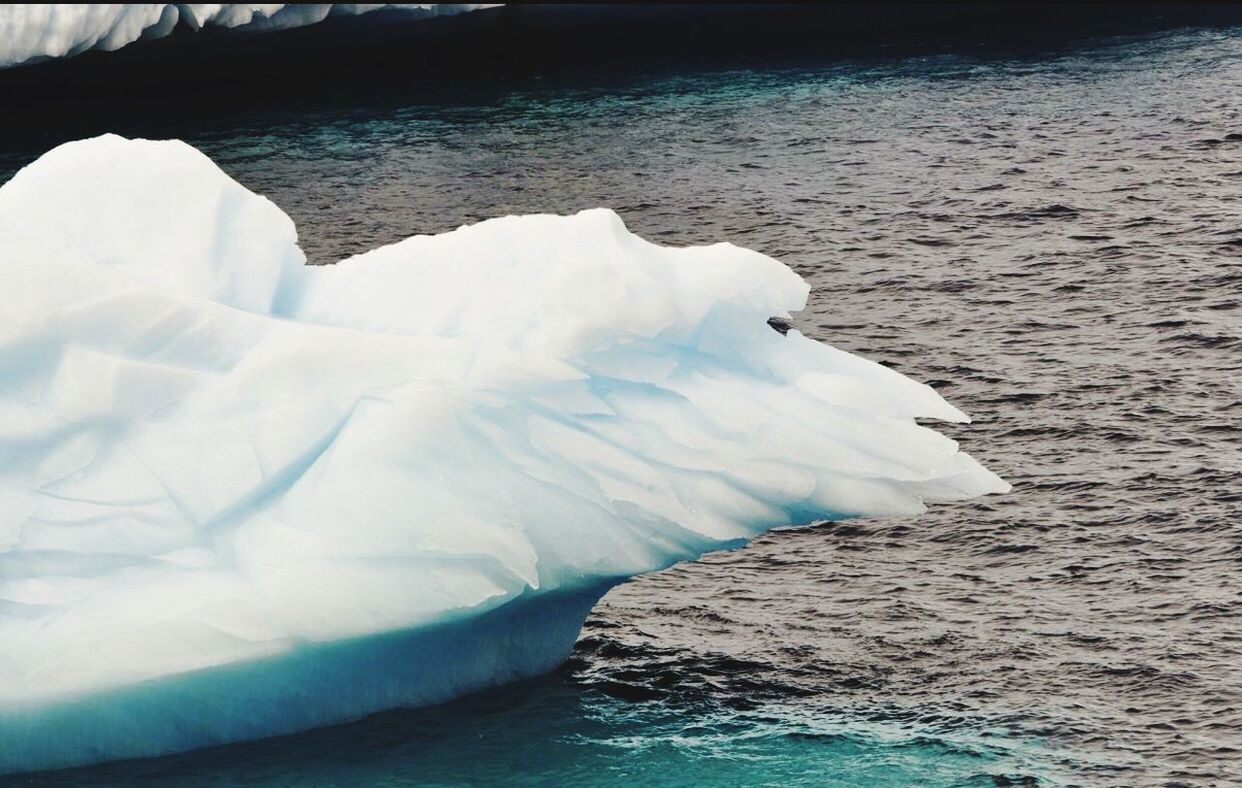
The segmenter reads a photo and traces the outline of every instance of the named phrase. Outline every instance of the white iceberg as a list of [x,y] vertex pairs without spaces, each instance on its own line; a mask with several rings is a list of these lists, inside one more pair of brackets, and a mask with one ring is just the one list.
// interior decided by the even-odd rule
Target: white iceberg
[[499,218],[437,236],[418,236],[326,267],[305,266],[292,221],[267,199],[248,192],[188,144],[104,137],[58,146],[0,189],[0,773],[178,751],[344,721],[387,708],[428,704],[553,668],[566,657],[591,606],[608,586],[741,541],[772,527],[827,518],[918,513],[925,504],[1007,490],[1005,483],[915,417],[966,420],[931,389],[873,363],[766,323],[804,307],[808,286],[786,266],[728,243],[688,248],[659,247],[630,234],[612,211]]
[[0,67],[74,55],[91,50],[113,51],[138,41],[165,37],[178,27],[194,31],[209,27],[251,32],[299,27],[318,23],[331,16],[353,16],[380,10],[395,11],[412,18],[460,13],[490,7],[495,4],[463,4],[441,3],[410,4],[0,4]]

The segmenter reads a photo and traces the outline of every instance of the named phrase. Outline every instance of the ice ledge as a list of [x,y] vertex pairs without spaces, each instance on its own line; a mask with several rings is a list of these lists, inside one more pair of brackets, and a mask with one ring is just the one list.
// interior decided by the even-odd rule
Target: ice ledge
[[139,41],[166,37],[177,29],[196,31],[206,27],[255,32],[303,27],[321,22],[330,16],[354,16],[382,10],[401,13],[412,18],[438,16],[472,11],[491,6],[486,4],[425,3],[420,4],[0,4],[0,68],[75,55],[91,50],[113,51]]

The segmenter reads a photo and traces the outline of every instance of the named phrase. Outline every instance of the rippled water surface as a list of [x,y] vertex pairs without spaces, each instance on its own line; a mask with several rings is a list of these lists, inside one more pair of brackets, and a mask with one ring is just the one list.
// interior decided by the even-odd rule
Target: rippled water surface
[[[614,207],[638,234],[671,245],[729,240],[779,257],[813,283],[813,298],[795,328],[930,382],[976,421],[948,431],[1015,486],[1011,494],[903,520],[855,521],[774,533],[743,549],[634,581],[613,591],[592,615],[571,663],[555,675],[425,712],[394,712],[343,728],[165,759],[108,765],[40,778],[56,784],[334,784],[479,781],[588,783],[1229,785],[1242,776],[1242,217],[1242,29],[1213,29],[1102,39],[1025,53],[969,52],[479,86],[421,101],[385,99],[347,108],[289,107],[201,118],[133,119],[111,125],[121,133],[184,137],[293,216],[311,260],[323,263],[404,237],[503,214]],[[3,178],[59,138],[13,145],[0,156]]]

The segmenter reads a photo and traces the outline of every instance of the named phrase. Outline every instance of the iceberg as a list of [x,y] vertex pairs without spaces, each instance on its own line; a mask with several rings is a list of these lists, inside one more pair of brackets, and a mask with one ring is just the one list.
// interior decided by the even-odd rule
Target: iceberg
[[0,5],[0,68],[19,64],[75,55],[90,50],[113,51],[138,41],[165,37],[179,28],[194,32],[209,27],[246,32],[258,32],[306,26],[318,23],[331,16],[354,16],[383,10],[414,18],[460,13],[490,7],[495,4],[463,4],[441,3],[410,4],[6,4]]
[[385,709],[429,704],[552,669],[566,658],[594,601],[619,581],[743,542],[772,527],[867,515],[910,515],[933,503],[1008,490],[1006,483],[917,419],[968,420],[931,389],[874,363],[767,323],[804,307],[809,286],[770,257],[725,243],[687,248],[660,247],[631,234],[613,211],[496,218],[439,235],[418,236],[327,266],[306,266],[292,221],[270,201],[245,189],[188,144],[107,136],[61,145],[18,172],[0,194],[0,774],[167,753],[342,722]]

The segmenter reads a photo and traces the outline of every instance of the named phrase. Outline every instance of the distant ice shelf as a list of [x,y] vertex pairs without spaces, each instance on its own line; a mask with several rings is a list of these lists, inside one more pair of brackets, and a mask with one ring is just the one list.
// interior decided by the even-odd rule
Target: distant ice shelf
[[14,772],[165,753],[333,724],[392,707],[427,704],[550,669],[565,658],[592,603],[613,583],[745,541],[771,527],[858,515],[914,515],[928,502],[959,500],[1009,488],[918,417],[964,422],[966,418],[931,389],[880,365],[768,324],[805,306],[807,283],[775,259],[728,244],[669,249],[635,237],[611,211],[498,218],[436,236],[418,236],[327,266],[306,266],[291,219],[184,143],[103,137],[58,146],[0,187],[0,710],[0,772]]
[[212,27],[245,32],[257,32],[306,26],[318,23],[331,16],[354,16],[382,10],[397,13],[410,19],[467,12],[496,5],[437,3],[415,4],[0,4],[0,68],[54,58],[68,57],[90,50],[113,51],[138,41],[165,37],[178,28],[194,31]]

